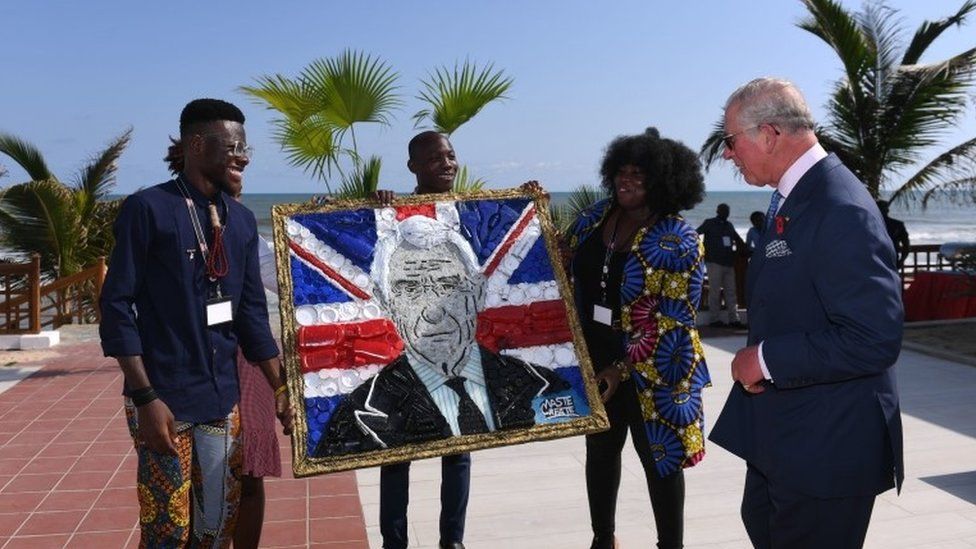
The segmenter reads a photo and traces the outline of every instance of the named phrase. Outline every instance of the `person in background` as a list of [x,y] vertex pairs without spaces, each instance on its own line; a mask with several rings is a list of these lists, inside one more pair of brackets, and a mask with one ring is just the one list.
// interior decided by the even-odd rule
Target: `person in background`
[[114,226],[116,242],[100,298],[102,318],[99,329],[104,354],[117,358],[124,375],[125,412],[138,454],[138,487],[142,547],[229,547],[236,520],[240,486],[240,433],[239,394],[236,357],[238,344],[248,358],[258,364],[267,384],[275,389],[275,411],[287,434],[292,430],[292,417],[276,343],[271,334],[257,261],[257,232],[254,214],[230,198],[239,194],[250,155],[243,126],[244,116],[235,105],[215,99],[197,99],[187,104],[180,115],[180,137],[183,165],[176,179],[135,193],[125,200]]
[[759,211],[755,211],[750,214],[749,220],[750,219],[751,226],[747,232],[746,246],[750,254],[754,253],[760,237],[761,236],[765,226],[765,215]]
[[695,318],[701,295],[703,276],[702,244],[696,232],[678,214],[703,200],[704,186],[698,155],[682,144],[659,136],[658,130],[649,127],[643,134],[619,137],[609,144],[601,166],[602,184],[611,196],[583,211],[568,231],[565,243],[580,322],[610,423],[609,431],[586,436],[586,484],[593,536],[591,549],[615,548],[615,511],[621,475],[621,454],[629,431],[643,467],[657,530],[657,548],[682,548],[685,489],[683,470],[704,458],[702,389],[711,383],[703,355],[691,349],[701,349]]
[[[709,315],[711,320],[709,325],[715,327],[742,327],[738,313],[735,267],[736,254],[748,249],[729,219],[730,207],[723,203],[717,206],[716,217],[707,219],[695,230],[704,237],[705,259],[709,285],[708,298]],[[724,322],[721,307],[723,293],[726,309]]]
[[[447,193],[452,190],[458,167],[454,149],[445,135],[432,131],[425,131],[413,137],[408,144],[408,169],[416,176],[415,194],[428,194]],[[469,496],[471,458],[469,452],[441,457],[442,469],[440,498],[441,502],[439,547],[449,549],[464,549],[463,540],[466,512]],[[408,547],[408,533],[407,510],[409,499],[409,481],[410,461],[381,466],[380,479],[380,526],[384,549],[401,549]],[[379,191],[374,197],[382,203],[391,203],[395,194],[390,191]]]
[[881,213],[885,223],[886,231],[891,239],[896,251],[897,260],[897,264],[899,268],[903,267],[905,261],[909,254],[910,246],[910,238],[904,222],[896,219],[889,216],[889,202],[885,200],[879,200],[875,202]]
[[724,158],[733,161],[749,185],[773,187],[766,229],[748,268],[749,328],[747,346],[737,351],[731,363],[732,390],[709,436],[712,441],[745,460],[747,466],[740,514],[754,547],[799,549],[858,548],[863,545],[876,495],[901,484],[904,475],[900,407],[893,366],[901,348],[903,309],[895,258],[881,215],[862,182],[834,154],[828,154],[816,139],[814,120],[800,91],[789,81],[761,77],[737,89],[726,102],[724,120]]

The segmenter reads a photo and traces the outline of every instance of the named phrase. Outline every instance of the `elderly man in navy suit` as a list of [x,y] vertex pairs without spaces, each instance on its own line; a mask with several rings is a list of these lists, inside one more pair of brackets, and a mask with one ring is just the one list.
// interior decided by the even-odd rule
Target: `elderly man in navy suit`
[[748,345],[737,352],[732,363],[733,388],[709,438],[748,462],[741,516],[754,547],[760,548],[847,548],[862,547],[876,495],[903,482],[902,437],[899,403],[893,366],[900,351],[903,313],[895,253],[876,205],[858,178],[818,143],[811,114],[800,92],[788,81],[761,77],[733,92],[725,105],[725,158],[733,161],[749,185],[774,187],[766,227],[748,269],[746,292],[749,316]]

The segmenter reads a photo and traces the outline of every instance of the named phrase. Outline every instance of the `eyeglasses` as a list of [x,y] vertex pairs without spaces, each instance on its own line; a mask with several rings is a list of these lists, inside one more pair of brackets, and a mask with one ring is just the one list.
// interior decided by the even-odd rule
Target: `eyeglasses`
[[[246,142],[237,140],[230,142],[221,141],[222,145],[225,147],[227,154],[249,160],[253,157],[254,151],[254,147],[248,146]],[[208,138],[220,137],[221,134],[212,133],[208,134],[199,134],[201,137]]]
[[254,149],[252,146],[248,146],[246,142],[239,141],[235,141],[227,144],[227,151],[234,156],[245,158],[249,160],[253,157]]
[[761,127],[764,125],[769,125],[773,130],[776,135],[780,135],[780,131],[773,125],[768,123],[763,123],[750,127],[746,128],[732,134],[724,135],[721,139],[726,149],[733,151],[735,144],[735,139],[738,135]]

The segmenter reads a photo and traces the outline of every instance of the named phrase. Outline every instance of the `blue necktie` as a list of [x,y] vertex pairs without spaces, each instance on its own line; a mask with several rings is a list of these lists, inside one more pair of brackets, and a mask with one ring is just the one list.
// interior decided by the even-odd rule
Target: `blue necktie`
[[782,195],[778,191],[774,191],[771,197],[769,207],[766,214],[765,223],[765,230],[768,231],[773,224],[774,218],[778,208]]

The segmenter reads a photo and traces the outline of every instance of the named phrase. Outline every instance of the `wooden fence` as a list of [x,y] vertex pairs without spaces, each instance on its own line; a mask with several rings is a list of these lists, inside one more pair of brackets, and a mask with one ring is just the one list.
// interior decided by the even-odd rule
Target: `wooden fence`
[[105,258],[99,258],[95,265],[85,270],[43,285],[40,276],[40,259],[35,253],[28,264],[0,264],[0,277],[3,283],[4,300],[0,305],[0,316],[3,320],[0,333],[14,334],[21,333],[38,333],[45,327],[56,329],[65,324],[97,323],[100,319],[98,300],[106,272]]

